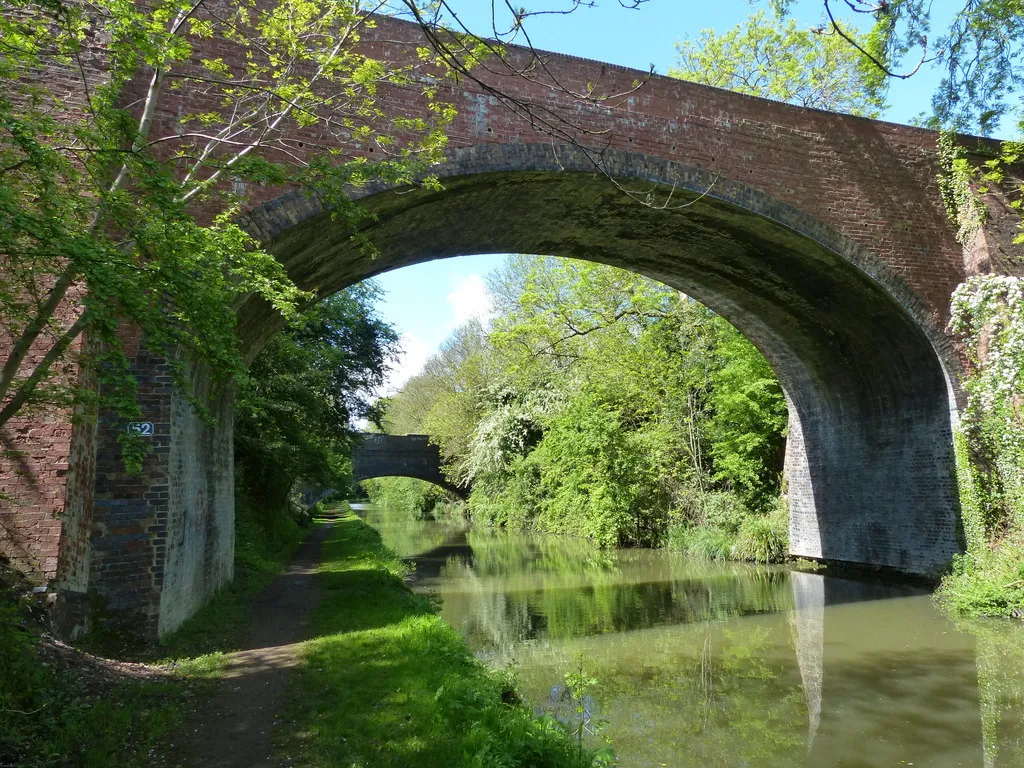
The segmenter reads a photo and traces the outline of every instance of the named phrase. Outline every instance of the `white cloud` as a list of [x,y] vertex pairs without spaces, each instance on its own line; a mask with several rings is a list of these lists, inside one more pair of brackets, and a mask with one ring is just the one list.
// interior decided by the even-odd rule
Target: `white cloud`
[[453,309],[453,327],[457,327],[474,318],[484,321],[489,319],[493,310],[492,301],[483,278],[478,274],[473,273],[453,283],[453,291],[446,297]]
[[388,395],[394,394],[404,386],[407,381],[421,371],[433,350],[424,340],[413,334],[406,333],[400,337],[399,342],[401,350],[398,363],[394,365],[388,376],[383,388],[384,393]]
[[[486,322],[492,314],[493,305],[484,280],[479,274],[470,274],[450,281],[451,291],[446,297],[451,307],[451,323],[446,327],[432,327],[428,329],[428,338],[436,335],[441,338],[455,328],[474,318]],[[385,396],[396,394],[413,376],[421,372],[428,358],[437,351],[438,342],[431,342],[418,335],[406,332],[399,337],[400,355],[380,392]]]

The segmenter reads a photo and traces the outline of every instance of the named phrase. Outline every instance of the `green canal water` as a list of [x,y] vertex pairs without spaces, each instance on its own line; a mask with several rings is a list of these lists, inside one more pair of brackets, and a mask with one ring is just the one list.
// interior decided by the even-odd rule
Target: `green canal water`
[[469,530],[454,524],[415,521],[368,505],[355,507],[380,532],[385,543],[414,564],[413,589],[440,598],[443,618],[461,631],[478,657],[493,667],[515,666],[524,696],[532,706],[571,719],[563,678],[579,667],[599,681],[586,698],[587,714],[612,744],[623,766],[833,766],[840,768],[982,766],[1024,768],[1024,627],[1016,623],[953,620],[938,610],[929,594],[912,587],[830,577],[783,568],[693,561],[666,551],[634,550],[597,551],[581,541]]

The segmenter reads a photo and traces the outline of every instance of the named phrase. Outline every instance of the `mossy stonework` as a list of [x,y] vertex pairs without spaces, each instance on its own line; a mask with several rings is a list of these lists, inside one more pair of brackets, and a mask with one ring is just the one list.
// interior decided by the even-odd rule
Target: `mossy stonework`
[[[365,188],[358,193],[370,213],[359,233],[375,245],[375,255],[353,241],[351,230],[302,190],[251,188],[246,225],[283,261],[300,287],[325,295],[389,269],[463,254],[517,252],[567,256],[613,264],[660,280],[706,303],[750,337],[774,366],[789,399],[790,423],[787,457],[793,555],[927,573],[943,568],[963,545],[953,448],[960,362],[947,329],[950,294],[985,255],[972,252],[969,264],[944,209],[939,187],[938,133],[785,105],[668,78],[652,77],[630,96],[614,102],[584,102],[530,80],[485,73],[497,87],[562,114],[575,131],[575,142],[544,135],[471,83],[445,87],[459,114],[449,132],[449,162],[436,170],[443,188]],[[169,405],[174,394],[157,379],[151,403],[157,450],[130,482],[105,469],[96,472],[85,504],[67,498],[64,507],[82,510],[60,537],[59,554],[77,552],[76,579],[66,585],[69,606],[82,590],[118,595],[117,608],[149,615],[153,631],[166,632],[196,608],[169,595],[207,595],[227,578],[233,505],[224,485],[231,472],[230,397],[213,403],[214,421],[186,420]],[[610,93],[626,91],[643,73],[562,55],[550,55],[545,70],[569,88],[583,93],[591,82]],[[418,32],[413,25],[383,19],[364,42],[389,57],[414,56]],[[252,354],[281,324],[269,309],[254,302],[241,308],[239,327],[243,343]],[[70,458],[73,467],[110,454],[115,435],[102,423],[95,438]],[[395,115],[409,115],[424,107],[411,92],[381,93]],[[116,566],[104,571],[92,552],[99,541],[128,548]],[[315,126],[295,129],[295,147],[322,147],[323,138]],[[179,111],[202,113],[202,94],[182,93]],[[141,352],[136,363],[142,377],[162,364]],[[340,152],[372,159],[374,148],[352,143]],[[203,40],[196,56],[218,55],[217,40]],[[123,534],[111,534],[104,517],[116,511]],[[179,112],[156,115],[161,126],[175,126]],[[176,550],[175,535],[185,531],[188,557]],[[65,483],[55,478],[47,486],[65,496]],[[202,455],[203,479],[189,477]]]

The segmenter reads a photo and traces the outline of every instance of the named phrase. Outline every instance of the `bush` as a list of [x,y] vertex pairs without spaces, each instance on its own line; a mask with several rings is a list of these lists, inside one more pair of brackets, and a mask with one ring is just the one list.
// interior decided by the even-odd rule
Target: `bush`
[[108,663],[62,648],[55,663],[53,643],[44,648],[42,636],[47,626],[42,606],[27,594],[29,585],[0,558],[0,765],[24,768],[54,768],[58,766],[116,766],[130,768],[151,764],[150,752],[158,739],[165,737],[178,723],[185,694],[194,695],[182,679],[135,680]]
[[305,535],[302,528],[303,513],[297,513],[288,507],[275,510],[266,508],[239,493],[236,503],[235,579],[244,587],[255,574],[275,574]]
[[736,534],[750,513],[739,497],[731,492],[712,492],[704,495],[703,499],[705,511],[705,517],[708,525],[731,534]]
[[3,564],[0,562],[0,764],[16,764],[18,756],[31,751],[31,743],[37,736],[37,718],[24,716],[26,712],[36,713],[50,701],[52,683],[38,653],[38,633],[31,632],[24,605],[19,602],[16,588],[3,582]]
[[1024,614],[1024,542],[1019,535],[995,547],[973,554],[969,553],[955,557],[953,572],[944,579],[937,595],[956,612],[963,615],[1007,617]]
[[434,519],[436,515],[435,509],[445,501],[446,496],[443,489],[426,481],[404,477],[382,477],[364,481],[362,484],[372,503],[385,508],[407,512],[415,519],[421,520]]
[[788,553],[789,544],[788,533],[789,518],[787,505],[781,500],[776,509],[767,515],[748,517],[740,526],[737,543],[737,553],[740,558],[760,563],[774,563],[784,561]]
[[530,530],[545,498],[541,490],[541,472],[535,456],[531,455],[514,460],[507,474],[477,482],[474,486],[469,501],[469,510],[474,521],[491,526],[499,526],[515,531]]

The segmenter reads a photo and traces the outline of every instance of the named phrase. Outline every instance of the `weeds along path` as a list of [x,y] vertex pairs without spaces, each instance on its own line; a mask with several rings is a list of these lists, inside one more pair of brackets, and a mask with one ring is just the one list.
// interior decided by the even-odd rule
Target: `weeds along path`
[[182,768],[323,768],[330,765],[357,768],[447,768],[487,765],[528,766],[532,768],[580,768],[613,764],[571,737],[567,729],[550,717],[540,717],[520,701],[508,676],[489,670],[474,658],[459,632],[442,620],[434,603],[410,591],[404,581],[408,566],[385,546],[376,531],[347,510],[320,525],[280,577],[251,603],[252,622],[242,651],[229,655],[219,670],[215,693],[190,716],[162,766]]
[[292,561],[268,588],[254,598],[251,609],[253,620],[246,633],[243,649],[228,656],[214,694],[187,719],[167,759],[167,764],[181,768],[249,768],[277,765],[273,754],[272,731],[284,705],[290,670],[299,665],[303,641],[309,639],[312,614],[323,594],[315,574],[319,563],[321,544],[330,532],[332,525],[321,524],[301,547]]

